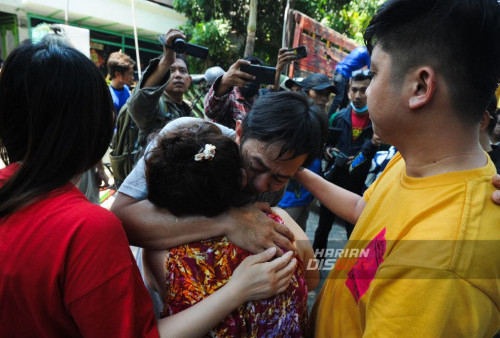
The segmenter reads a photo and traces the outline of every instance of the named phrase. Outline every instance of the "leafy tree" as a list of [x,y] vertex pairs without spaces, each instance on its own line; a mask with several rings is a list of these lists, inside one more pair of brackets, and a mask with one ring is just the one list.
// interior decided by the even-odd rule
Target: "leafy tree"
[[337,5],[329,7],[325,4],[332,1],[321,0],[322,4],[319,6],[314,14],[316,19],[320,17],[319,21],[325,25],[341,33],[354,40],[359,44],[363,44],[363,31],[368,25],[372,17],[378,8],[385,0],[354,0],[334,2]]
[[[184,14],[188,19],[187,23],[181,28],[188,36],[191,42],[209,47],[210,55],[208,60],[191,60],[192,72],[203,72],[205,68],[215,64],[226,69],[239,58],[243,57],[246,39],[250,0],[174,0],[174,9]],[[367,25],[376,9],[383,0],[292,0],[294,8],[357,41],[362,44],[362,32]],[[278,50],[281,46],[284,11],[286,6],[286,0],[259,0],[258,4],[254,55],[262,59],[269,65],[275,65]]]
[[[226,69],[236,60],[243,57],[247,32],[247,27],[249,11],[249,0],[174,0],[174,9],[184,14],[188,19],[187,23],[181,27],[194,43],[205,44],[210,50],[210,55],[207,64],[217,64]],[[270,65],[275,65],[278,50],[281,46],[281,38],[283,22],[283,16],[287,0],[259,0],[258,4],[254,55],[260,58]],[[206,64],[197,60],[192,60],[193,71],[201,71]],[[205,25],[209,27],[205,30],[210,33],[212,39],[208,40],[202,36],[206,33],[200,28]],[[226,30],[217,34],[216,30],[221,27]],[[308,3],[308,0],[298,0],[298,2]],[[224,48],[224,53],[216,52]]]

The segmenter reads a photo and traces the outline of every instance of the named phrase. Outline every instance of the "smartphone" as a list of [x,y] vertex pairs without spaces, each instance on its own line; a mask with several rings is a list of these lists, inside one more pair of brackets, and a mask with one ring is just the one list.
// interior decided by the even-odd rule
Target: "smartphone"
[[302,59],[307,57],[307,51],[305,46],[304,45],[294,48],[290,49],[287,51],[291,51],[295,52],[295,60],[297,60]]
[[251,64],[249,65],[244,64],[240,66],[240,70],[244,72],[255,76],[258,83],[263,84],[274,84],[275,80],[276,68],[274,67],[263,66]]

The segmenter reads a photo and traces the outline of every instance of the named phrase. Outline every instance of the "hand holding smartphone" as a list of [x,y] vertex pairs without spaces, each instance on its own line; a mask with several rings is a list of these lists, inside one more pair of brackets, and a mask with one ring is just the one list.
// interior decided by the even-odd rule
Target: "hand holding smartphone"
[[256,65],[252,64],[246,65],[248,64],[242,64],[239,69],[244,72],[255,76],[258,83],[263,84],[274,84],[275,80],[276,68],[272,67]]
[[287,50],[289,51],[293,51],[295,54],[295,60],[297,60],[302,59],[307,57],[307,51],[305,46],[304,45],[294,48]]

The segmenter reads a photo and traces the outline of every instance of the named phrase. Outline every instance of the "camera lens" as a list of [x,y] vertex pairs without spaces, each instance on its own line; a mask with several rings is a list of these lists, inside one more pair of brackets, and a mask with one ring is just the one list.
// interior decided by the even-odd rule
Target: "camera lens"
[[183,53],[186,51],[187,45],[183,38],[178,38],[173,41],[172,48],[176,53]]

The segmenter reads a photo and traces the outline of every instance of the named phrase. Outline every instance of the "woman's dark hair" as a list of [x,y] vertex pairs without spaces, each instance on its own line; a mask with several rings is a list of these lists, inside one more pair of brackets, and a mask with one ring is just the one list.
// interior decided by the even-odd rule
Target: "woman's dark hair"
[[0,187],[0,218],[9,215],[47,193],[64,185],[77,175],[90,168],[101,159],[109,145],[113,130],[114,120],[113,107],[109,91],[103,77],[97,68],[88,58],[78,51],[70,47],[48,43],[33,44],[27,40],[11,52],[6,61],[0,77],[0,139],[10,163],[19,162],[19,169]]
[[281,144],[281,149],[278,158],[291,151],[292,159],[303,154],[307,154],[307,158],[303,165],[305,167],[309,166],[316,158],[321,157],[322,151],[328,132],[328,124],[326,115],[310,103],[308,97],[302,93],[290,92],[276,92],[259,97],[242,123],[242,136],[240,146],[249,139],[253,139],[270,144]]
[[[218,127],[207,122],[194,123],[180,129],[169,132],[159,138],[155,147],[145,155],[146,169],[146,176],[148,191],[148,199],[158,207],[167,209],[176,216],[200,215],[209,217],[218,215],[231,207],[241,206],[250,201],[250,196],[242,186],[242,167],[237,144],[231,139],[223,135]],[[195,161],[195,155],[204,149],[207,144],[215,145],[215,153],[213,158]]]

